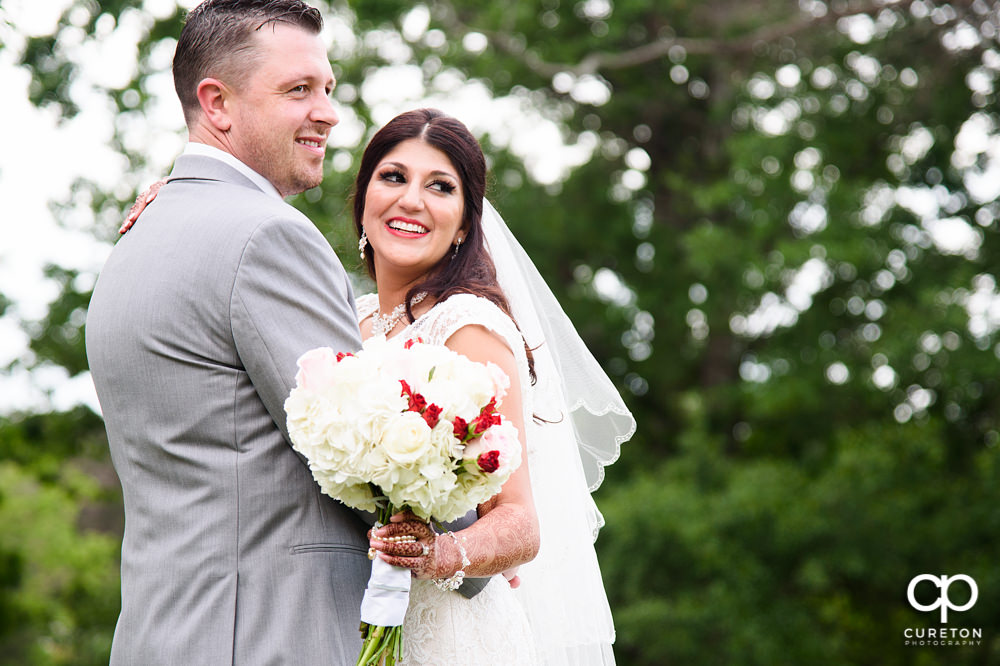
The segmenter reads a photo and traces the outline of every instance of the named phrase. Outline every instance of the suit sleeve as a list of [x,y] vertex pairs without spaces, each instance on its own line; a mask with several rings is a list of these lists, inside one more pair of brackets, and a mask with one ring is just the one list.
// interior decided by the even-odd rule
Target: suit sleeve
[[234,339],[238,353],[251,380],[274,421],[288,440],[284,402],[294,385],[298,357],[311,348],[327,346],[337,351],[352,352],[360,348],[361,344],[353,295],[349,280],[343,266],[325,238],[306,218],[271,218],[260,225],[248,240],[237,272],[230,304]]

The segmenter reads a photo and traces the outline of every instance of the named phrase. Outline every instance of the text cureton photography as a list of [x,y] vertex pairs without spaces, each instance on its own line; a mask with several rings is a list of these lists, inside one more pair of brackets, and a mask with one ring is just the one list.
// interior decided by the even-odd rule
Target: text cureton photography
[[[941,624],[948,623],[948,611],[963,612],[973,608],[979,597],[979,587],[972,577],[964,574],[935,576],[930,574],[919,574],[910,580],[907,590],[907,600],[914,609],[923,612],[939,611]],[[911,646],[976,646],[982,644],[982,628],[976,628],[939,626],[941,627],[908,627],[903,631],[904,645]],[[968,599],[963,603],[954,603],[949,596],[951,585],[956,582],[968,587]],[[931,585],[937,588],[937,597],[930,603],[921,603],[930,599],[925,598]],[[918,588],[922,588],[922,593],[917,592]]]

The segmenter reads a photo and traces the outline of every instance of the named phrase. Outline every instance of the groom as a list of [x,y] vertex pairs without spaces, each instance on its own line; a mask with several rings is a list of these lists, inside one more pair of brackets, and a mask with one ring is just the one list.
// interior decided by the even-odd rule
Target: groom
[[367,527],[354,513],[321,494],[307,467],[288,445],[283,401],[294,384],[297,357],[317,345],[348,351],[361,347],[351,287],[341,264],[320,232],[282,198],[320,184],[326,139],[338,120],[329,96],[335,82],[320,34],[322,15],[298,0],[207,0],[190,13],[177,45],[173,70],[191,141],[141,222],[117,243],[95,287],[87,322],[87,354],[106,423],[113,462],[122,484],[126,519],[122,551],[122,607],[113,642],[111,664],[125,666],[168,664],[354,664],[359,648],[359,606],[369,572]]

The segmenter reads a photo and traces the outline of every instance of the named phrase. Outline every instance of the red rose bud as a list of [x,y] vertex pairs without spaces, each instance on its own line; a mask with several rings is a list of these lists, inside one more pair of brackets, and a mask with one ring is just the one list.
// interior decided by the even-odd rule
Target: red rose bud
[[461,441],[465,441],[465,440],[469,433],[469,425],[463,418],[456,416],[453,420],[453,433],[456,438]]
[[438,424],[442,410],[442,408],[434,404],[430,404],[423,412],[422,416],[429,427],[433,428]]
[[473,420],[471,429],[473,437],[478,437],[484,433],[491,425],[490,420],[487,415],[486,418],[482,415]]
[[411,411],[422,413],[427,406],[426,400],[420,393],[415,393],[410,396],[408,408]]
[[412,390],[408,384],[405,380],[400,380],[402,387],[402,391],[401,395],[408,396],[412,395]]
[[404,349],[410,349],[416,342],[416,341],[412,339],[408,339],[404,344]]
[[480,416],[481,417],[487,414],[491,414],[496,411],[496,399],[497,398],[493,397],[488,404],[481,409]]
[[492,450],[481,454],[477,459],[477,462],[481,470],[486,473],[494,473],[499,467],[499,458],[500,452],[497,450]]
[[336,355],[336,361],[339,362],[343,360],[344,358],[348,357],[352,357],[355,355],[351,353],[339,352]]

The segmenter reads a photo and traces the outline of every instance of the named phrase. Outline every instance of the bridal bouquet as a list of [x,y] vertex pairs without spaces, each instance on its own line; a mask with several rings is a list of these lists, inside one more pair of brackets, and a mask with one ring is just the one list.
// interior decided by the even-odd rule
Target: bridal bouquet
[[[509,386],[509,379],[497,365],[477,363],[443,346],[426,344],[417,339],[398,345],[378,336],[368,339],[356,354],[335,353],[329,348],[312,349],[299,357],[296,383],[285,403],[288,431],[294,448],[307,458],[312,475],[324,493],[352,507],[377,513],[382,524],[395,512],[408,509],[423,520],[445,522],[459,518],[497,493],[522,460],[517,430],[496,411]],[[357,664],[394,664],[401,654],[402,622],[408,599],[410,572],[374,559],[372,576],[361,607],[365,641]]]

